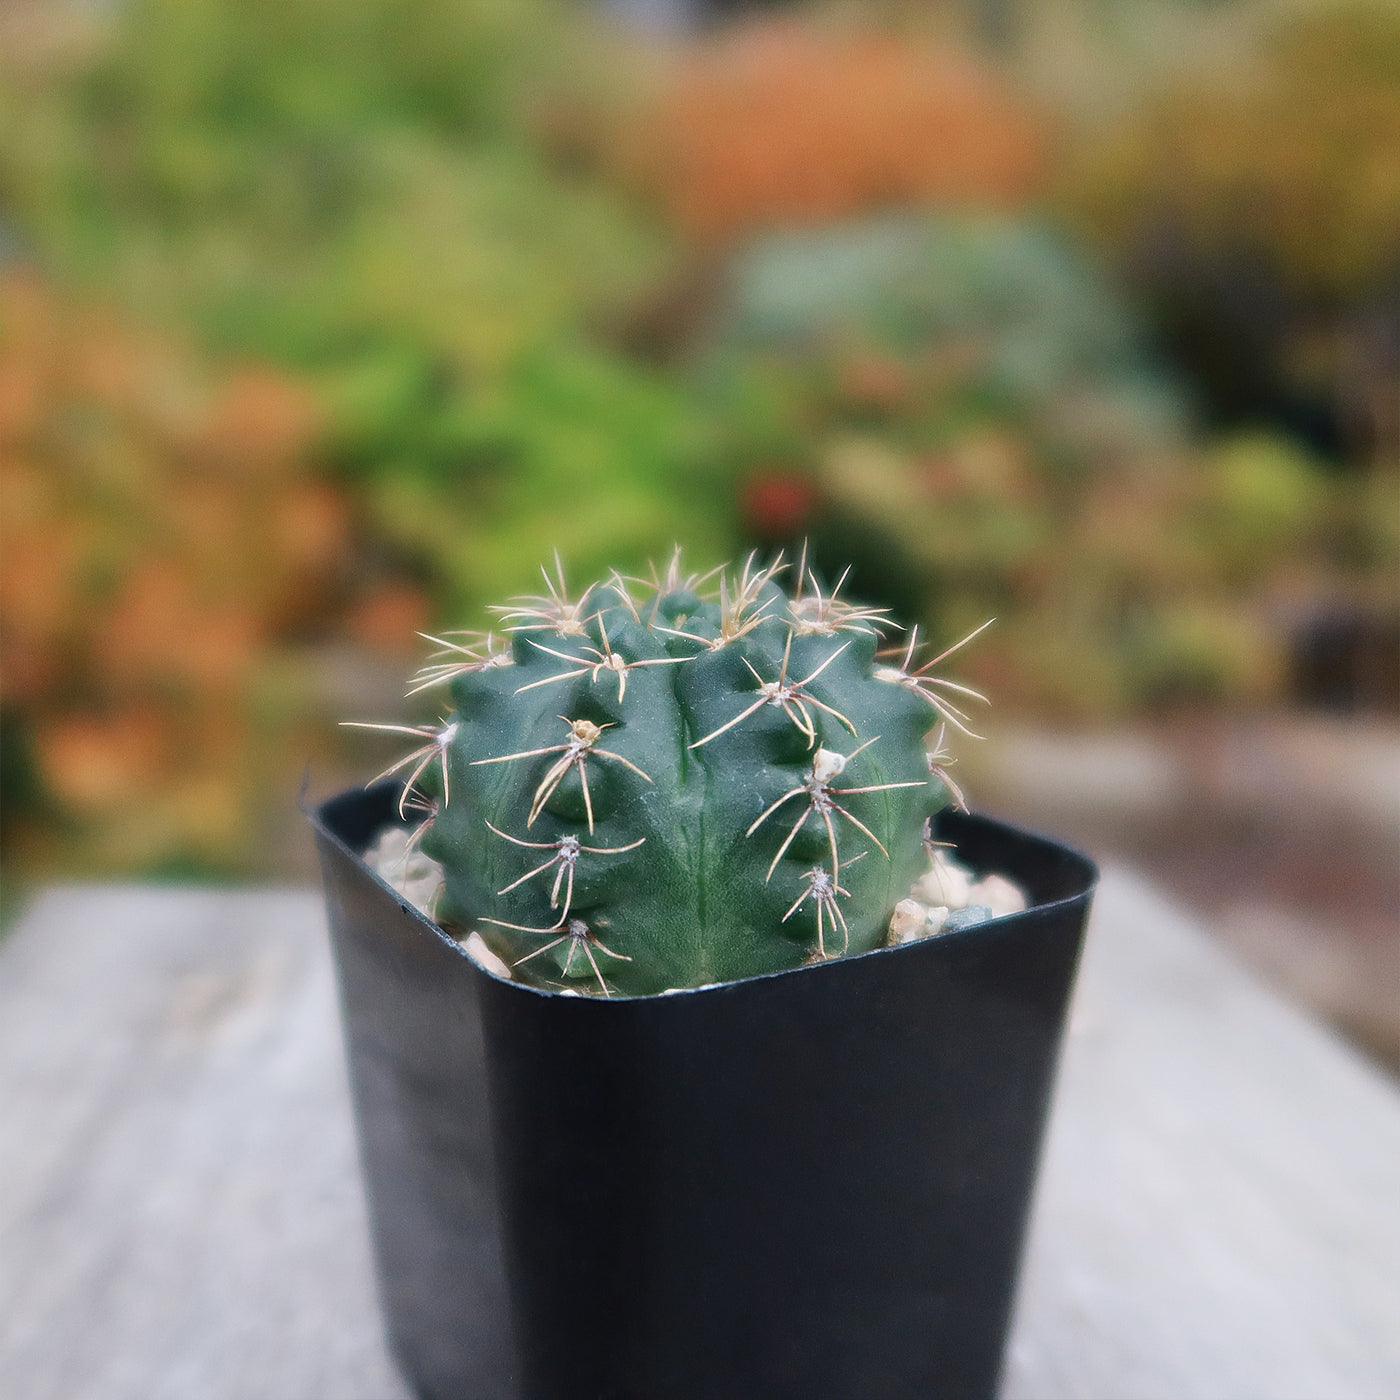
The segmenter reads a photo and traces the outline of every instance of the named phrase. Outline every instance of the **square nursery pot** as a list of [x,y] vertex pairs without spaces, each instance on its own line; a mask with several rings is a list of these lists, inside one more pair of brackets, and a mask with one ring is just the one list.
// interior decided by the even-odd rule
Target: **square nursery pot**
[[339,977],[344,1027],[382,1298],[392,1347],[409,1382],[428,1400],[947,1400],[995,1395],[1057,1052],[1097,871],[1083,855],[981,816],[944,813],[937,832],[975,872],[999,871],[1021,884],[1033,902],[1028,911],[905,945],[719,986],[633,999],[560,996],[494,977],[369,870],[360,855],[395,818],[393,783],[333,797],[314,814]]

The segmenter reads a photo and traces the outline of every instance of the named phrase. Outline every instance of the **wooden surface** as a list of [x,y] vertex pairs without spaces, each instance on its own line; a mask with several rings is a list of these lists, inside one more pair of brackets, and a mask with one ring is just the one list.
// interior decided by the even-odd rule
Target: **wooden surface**
[[[0,1397],[30,1400],[406,1400],[384,1351],[375,1307],[319,897],[309,892],[62,888],[42,896],[0,950]],[[1122,871],[1103,879],[1066,1051],[1006,1379],[1005,1400],[1386,1400],[1400,1396],[1400,1096],[1392,1083],[1251,978],[1149,887]]]

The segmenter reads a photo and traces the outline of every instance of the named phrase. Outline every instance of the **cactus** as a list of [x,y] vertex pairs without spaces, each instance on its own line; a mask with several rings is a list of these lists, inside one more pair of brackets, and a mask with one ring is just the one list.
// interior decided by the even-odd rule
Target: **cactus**
[[777,586],[783,562],[718,575],[712,599],[701,595],[711,579],[682,575],[678,553],[664,574],[643,583],[617,575],[572,597],[558,563],[545,595],[498,609],[502,631],[433,639],[443,650],[416,678],[414,690],[448,685],[455,708],[434,726],[372,726],[412,734],[424,742],[387,771],[406,773],[400,815],[412,804],[428,814],[414,837],[445,869],[440,921],[477,931],[519,978],[554,988],[638,995],[767,973],[884,944],[890,912],[925,864],[926,819],[959,793],[946,775],[940,737],[930,752],[925,737],[935,719],[965,730],[966,717],[953,698],[976,694],[931,672],[944,655],[917,666],[918,635],[876,660],[885,615],[826,591],[800,563],[791,597]]

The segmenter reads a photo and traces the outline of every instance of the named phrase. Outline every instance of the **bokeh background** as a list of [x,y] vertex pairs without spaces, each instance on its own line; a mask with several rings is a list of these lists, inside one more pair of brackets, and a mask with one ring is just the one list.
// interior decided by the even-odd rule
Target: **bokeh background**
[[318,796],[382,766],[384,747],[335,721],[417,717],[401,680],[427,649],[415,633],[479,623],[484,604],[531,588],[555,546],[577,579],[610,565],[634,572],[681,541],[696,565],[808,541],[816,563],[948,643],[995,615],[958,670],[995,700],[958,770],[975,803],[1134,861],[1202,911],[1254,963],[1394,1066],[1400,1063],[1400,13],[1396,0],[936,0],[766,6],[670,0],[11,0],[0,8],[0,845],[5,910],[53,878],[305,879],[312,873],[294,798],[308,761]]

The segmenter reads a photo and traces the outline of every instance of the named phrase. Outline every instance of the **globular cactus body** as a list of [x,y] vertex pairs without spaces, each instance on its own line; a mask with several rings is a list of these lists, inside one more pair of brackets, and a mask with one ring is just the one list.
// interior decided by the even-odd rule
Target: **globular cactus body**
[[919,672],[875,662],[878,615],[813,590],[792,600],[751,565],[712,602],[673,569],[643,604],[621,578],[570,601],[560,586],[508,613],[509,645],[452,645],[447,662],[424,673],[427,683],[449,681],[455,707],[418,755],[417,785],[431,793],[433,813],[421,847],[444,866],[443,922],[475,929],[518,976],[545,985],[636,995],[772,972],[818,957],[869,950],[885,942],[889,914],[924,865],[924,821],[948,800],[950,787],[925,750],[931,710],[960,716]]

